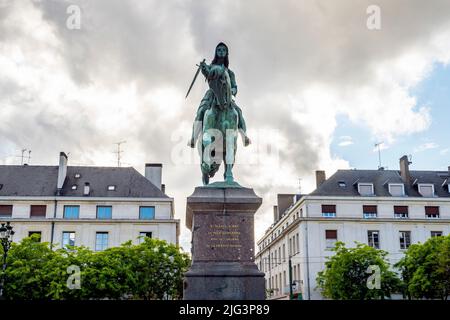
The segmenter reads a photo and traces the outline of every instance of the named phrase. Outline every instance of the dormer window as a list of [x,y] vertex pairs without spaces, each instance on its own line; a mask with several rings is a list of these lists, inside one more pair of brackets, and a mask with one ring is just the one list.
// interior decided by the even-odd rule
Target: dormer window
[[389,186],[389,192],[392,196],[397,197],[401,197],[405,196],[404,188],[404,184],[400,183],[390,183]]
[[429,184],[419,183],[418,186],[418,190],[420,194],[424,197],[434,197],[434,186],[433,184]]
[[73,190],[77,190],[77,185],[72,185],[71,188]]
[[116,186],[114,185],[109,185],[107,189],[109,191],[115,191],[116,190]]
[[363,196],[372,196],[374,195],[374,191],[373,184],[371,183],[358,183],[358,192]]

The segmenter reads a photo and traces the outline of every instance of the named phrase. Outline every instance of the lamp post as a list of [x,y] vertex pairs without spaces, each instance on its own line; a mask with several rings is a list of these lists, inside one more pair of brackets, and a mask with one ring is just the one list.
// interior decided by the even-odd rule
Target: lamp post
[[6,222],[6,226],[5,223],[1,223],[0,232],[0,239],[3,250],[3,255],[2,272],[0,282],[0,299],[3,299],[3,291],[5,279],[5,272],[7,265],[6,261],[7,259],[8,252],[11,246],[12,240],[12,238],[15,232],[12,230],[13,228],[10,224],[10,222]]

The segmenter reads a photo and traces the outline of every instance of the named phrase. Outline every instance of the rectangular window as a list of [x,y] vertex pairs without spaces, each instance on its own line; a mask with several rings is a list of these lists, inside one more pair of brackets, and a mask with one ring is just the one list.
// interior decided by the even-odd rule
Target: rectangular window
[[389,184],[389,192],[392,196],[397,197],[401,197],[405,195],[404,192],[404,185],[402,184]]
[[434,185],[432,184],[419,184],[418,186],[418,190],[420,194],[424,197],[434,197]]
[[358,186],[358,190],[360,194],[360,195],[365,196],[372,196],[374,195],[373,184],[365,183],[359,183]]
[[368,245],[376,249],[378,249],[380,248],[379,243],[379,231],[369,230],[368,233]]
[[68,246],[75,246],[75,232],[66,232],[66,231],[62,233],[62,248],[64,248]]
[[336,205],[322,205],[322,216],[325,217],[336,217]]
[[108,236],[109,236],[108,232],[97,232],[96,235],[96,241],[95,250],[98,251],[102,251],[108,248]]
[[112,206],[97,206],[97,219],[112,219]]
[[397,218],[408,218],[408,206],[394,206],[394,217]]
[[377,216],[377,206],[375,205],[363,205],[363,217],[366,218],[376,218]]
[[29,231],[28,236],[30,237],[34,235],[37,235],[35,240],[37,241],[35,242],[41,242],[41,240],[42,232],[40,231]]
[[45,218],[46,214],[46,205],[31,205],[30,208],[30,217],[35,218]]
[[425,214],[427,218],[439,218],[439,206],[425,206]]
[[143,206],[141,206],[140,209],[139,214],[139,218],[145,220],[150,220],[155,219],[155,207]]
[[334,248],[335,244],[337,241],[337,230],[325,230],[326,240],[326,248]]
[[443,236],[443,232],[441,231],[431,231],[431,237],[434,237]]
[[152,238],[152,232],[140,232],[139,235],[139,243],[143,243],[145,241],[145,237]]
[[79,217],[79,206],[64,205],[64,218],[67,219],[78,219]]
[[12,210],[13,206],[11,205],[0,205],[0,217],[11,217],[12,215]]
[[411,242],[411,232],[409,231],[401,231],[399,232],[400,244],[400,249],[406,249],[410,246]]

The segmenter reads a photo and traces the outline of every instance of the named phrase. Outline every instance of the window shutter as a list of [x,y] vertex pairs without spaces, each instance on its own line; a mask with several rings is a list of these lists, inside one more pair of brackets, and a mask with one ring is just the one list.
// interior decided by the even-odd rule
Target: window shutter
[[46,215],[46,205],[31,205],[30,210],[30,217],[45,217]]
[[377,206],[375,205],[363,205],[363,213],[377,213]]
[[12,205],[0,205],[0,216],[12,216]]
[[337,239],[337,230],[326,230],[326,239]]
[[425,206],[425,214],[430,215],[439,215],[439,207],[437,206]]
[[322,205],[322,213],[336,213],[336,205]]
[[397,214],[408,214],[408,206],[394,206],[394,213]]

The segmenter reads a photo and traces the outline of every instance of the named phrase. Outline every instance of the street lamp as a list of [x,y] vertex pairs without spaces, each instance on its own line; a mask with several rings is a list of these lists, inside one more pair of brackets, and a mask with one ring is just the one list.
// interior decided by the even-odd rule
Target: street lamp
[[5,272],[7,265],[6,261],[7,259],[8,252],[11,246],[13,236],[15,232],[12,230],[13,228],[10,224],[10,222],[6,222],[6,226],[5,223],[1,223],[0,232],[0,239],[3,250],[3,257],[2,272],[0,282],[0,299],[3,299],[3,292],[5,277]]

